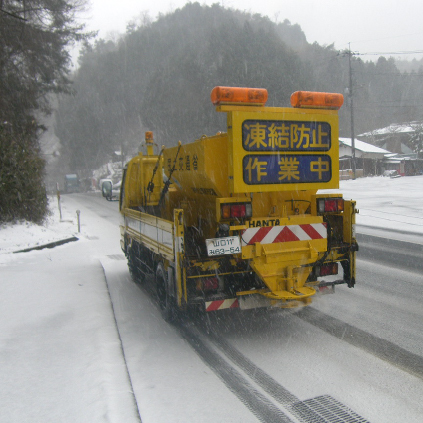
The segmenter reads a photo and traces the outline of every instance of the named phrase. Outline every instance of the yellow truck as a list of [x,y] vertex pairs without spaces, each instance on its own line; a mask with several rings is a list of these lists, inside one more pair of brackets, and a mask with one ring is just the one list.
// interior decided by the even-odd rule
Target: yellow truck
[[[195,141],[154,152],[153,132],[147,132],[145,142],[146,151],[131,159],[124,170],[120,197],[121,227],[121,247],[127,258],[130,272],[135,280],[142,281],[147,274],[153,274],[163,318],[170,321],[192,305],[208,312],[231,308],[249,309],[260,307],[288,308],[310,304],[316,293],[331,293],[338,283],[354,288],[358,247],[355,236],[356,202],[346,200],[338,193],[318,193],[319,189],[329,190],[339,188],[338,111],[344,101],[341,94],[298,91],[291,96],[292,107],[265,107],[268,95],[266,89],[230,87],[215,87],[210,95],[217,112],[227,114],[227,130],[212,136],[203,136]],[[341,267],[343,278],[336,276]]]

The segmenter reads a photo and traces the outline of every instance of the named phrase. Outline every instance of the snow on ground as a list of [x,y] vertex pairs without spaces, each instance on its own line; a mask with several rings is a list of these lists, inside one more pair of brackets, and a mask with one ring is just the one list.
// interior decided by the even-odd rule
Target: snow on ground
[[357,217],[357,224],[408,232],[423,234],[423,175],[418,176],[394,178],[386,177],[372,177],[353,180],[341,181],[341,191],[346,199],[353,199],[357,201],[357,208],[361,211]]
[[359,212],[356,216],[357,232],[423,244],[423,175],[416,176],[393,178],[380,176],[341,181],[339,190],[343,195],[345,199],[352,199],[356,201]]
[[[121,253],[118,243],[119,229],[116,223],[101,219],[88,209],[83,209],[81,231],[78,230],[75,202],[71,196],[62,196],[62,219],[60,216],[56,197],[49,198],[52,214],[44,226],[25,223],[0,226],[0,365],[2,372],[0,387],[0,422],[133,422],[138,421],[136,406],[127,372],[105,278],[99,257],[111,257]],[[423,243],[423,175],[395,179],[379,177],[342,181],[340,189],[346,199],[355,199],[360,212],[357,218],[358,230],[371,226],[379,227],[381,231],[403,231],[413,233],[416,240]],[[12,252],[46,244],[74,236],[80,240],[50,249],[16,254]],[[113,237],[101,235],[113,232]]]
[[[131,389],[102,266],[97,258],[97,254],[120,254],[119,246],[109,245],[98,238],[90,240],[89,231],[103,233],[102,222],[84,210],[85,223],[78,234],[75,209],[71,196],[63,197],[62,220],[53,206],[53,214],[45,226],[26,224],[2,226],[0,232],[0,365],[1,371],[0,394],[0,421],[9,423],[40,422],[138,422],[136,405]],[[70,237],[76,235],[81,239],[52,249],[15,254],[10,252],[33,246],[37,246]],[[117,230],[114,239],[119,237],[119,229],[110,224],[109,231]]]
[[13,225],[0,225],[0,254],[8,253],[53,242],[71,237],[78,231],[76,216],[62,214],[62,219],[60,219],[60,215],[56,197],[52,196],[49,199],[49,207],[52,215],[47,218],[45,225],[38,225],[28,222],[23,222]]

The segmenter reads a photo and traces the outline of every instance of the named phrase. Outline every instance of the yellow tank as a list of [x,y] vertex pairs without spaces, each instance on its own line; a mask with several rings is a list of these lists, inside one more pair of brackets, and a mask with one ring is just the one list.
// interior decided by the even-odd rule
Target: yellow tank
[[206,196],[219,197],[226,197],[230,195],[228,179],[229,175],[228,150],[228,137],[226,133],[222,133],[214,136],[208,137],[204,136],[193,143],[182,145],[178,155],[178,147],[173,147],[165,150],[164,155],[164,161],[165,173],[169,174],[176,157],[175,169],[172,175],[172,181],[180,192],[187,197],[202,197]]

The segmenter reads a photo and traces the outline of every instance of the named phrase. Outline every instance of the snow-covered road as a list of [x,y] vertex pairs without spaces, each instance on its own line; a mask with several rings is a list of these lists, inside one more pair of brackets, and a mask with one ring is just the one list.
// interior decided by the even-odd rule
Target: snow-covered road
[[[33,227],[24,225],[20,234],[16,228],[0,228],[0,322],[0,364],[2,371],[0,386],[0,422],[138,422],[150,423],[200,421],[205,423],[218,421],[241,422],[270,421],[253,411],[245,396],[231,384],[231,380],[244,380],[250,391],[266,398],[287,416],[289,422],[303,421],[292,407],[296,400],[302,406],[308,401],[324,397],[350,408],[365,420],[374,423],[421,422],[423,385],[421,376],[412,373],[413,363],[407,369],[400,366],[400,354],[422,363],[423,352],[420,324],[423,314],[420,304],[423,299],[421,275],[414,271],[407,272],[359,259],[358,270],[359,280],[354,290],[339,286],[336,294],[315,299],[311,315],[289,312],[229,314],[225,312],[210,317],[209,335],[198,324],[194,329],[204,341],[220,358],[215,367],[201,349],[196,352],[182,329],[162,321],[154,296],[147,287],[140,287],[131,281],[119,243],[117,203],[104,201],[100,196],[77,195],[62,196],[63,222],[58,222],[56,210],[48,228],[37,228],[36,241],[27,239]],[[393,179],[369,178],[374,181],[345,181],[341,191],[358,202],[362,227],[379,226],[382,235],[386,230],[387,220],[366,216],[366,209],[395,214],[390,224],[396,238],[405,230],[419,242],[423,233],[421,182],[423,177]],[[80,240],[51,249],[15,254],[7,252],[50,241],[76,234]],[[263,380],[275,379],[273,390],[287,393],[284,406],[280,404],[253,375],[264,371]],[[389,347],[398,355],[398,364],[392,355],[381,359],[380,348]],[[81,211],[81,234],[76,233],[76,209]],[[324,315],[331,316],[333,328],[318,322]],[[335,333],[335,325],[344,325],[344,336]],[[227,345],[226,349],[212,341],[215,335]]]

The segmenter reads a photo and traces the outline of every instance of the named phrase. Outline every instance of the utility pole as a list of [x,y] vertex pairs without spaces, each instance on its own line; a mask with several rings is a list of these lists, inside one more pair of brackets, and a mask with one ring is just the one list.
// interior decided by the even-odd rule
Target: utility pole
[[349,91],[350,107],[351,119],[350,117],[351,125],[351,137],[352,159],[352,165],[353,179],[356,180],[356,163],[355,150],[354,127],[354,119],[353,96],[353,88],[352,73],[351,58],[352,54],[349,42],[348,58],[349,64]]

